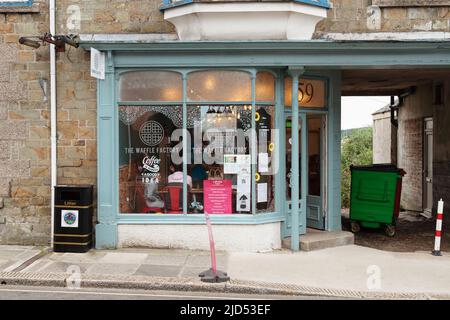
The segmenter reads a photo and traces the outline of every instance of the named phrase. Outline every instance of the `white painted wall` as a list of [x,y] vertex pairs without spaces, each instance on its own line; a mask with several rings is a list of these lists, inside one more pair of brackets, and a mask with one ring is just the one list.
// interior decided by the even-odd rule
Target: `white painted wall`
[[392,155],[393,151],[393,137],[392,130],[393,130],[390,117],[390,111],[386,112],[380,113],[373,116],[373,164],[382,164],[391,163],[395,164],[396,159],[393,159]]
[[[206,225],[172,225],[151,224],[147,225],[118,225],[118,248],[135,247],[164,248],[172,248],[202,250],[209,250],[209,239]],[[213,225],[213,232],[216,248],[216,250],[231,252],[266,252],[281,248],[280,222],[254,225]]]
[[164,14],[164,19],[174,24],[180,40],[298,40],[311,40],[316,24],[321,20],[327,17],[327,9],[320,7],[291,2],[222,2],[220,3],[196,3],[165,9]]

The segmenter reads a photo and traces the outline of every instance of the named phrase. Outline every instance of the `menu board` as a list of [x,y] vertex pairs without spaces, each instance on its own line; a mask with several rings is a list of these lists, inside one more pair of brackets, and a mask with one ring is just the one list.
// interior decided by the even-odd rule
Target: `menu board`
[[204,196],[204,210],[209,214],[232,214],[232,180],[203,180]]

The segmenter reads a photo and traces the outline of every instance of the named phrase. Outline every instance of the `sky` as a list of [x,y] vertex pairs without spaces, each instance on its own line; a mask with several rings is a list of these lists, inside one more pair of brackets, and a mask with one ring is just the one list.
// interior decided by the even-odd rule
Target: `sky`
[[373,122],[372,117],[372,113],[390,103],[390,97],[378,96],[373,97],[369,96],[365,97],[342,97],[342,114],[341,125],[343,130],[347,129],[364,127],[368,126],[372,126]]

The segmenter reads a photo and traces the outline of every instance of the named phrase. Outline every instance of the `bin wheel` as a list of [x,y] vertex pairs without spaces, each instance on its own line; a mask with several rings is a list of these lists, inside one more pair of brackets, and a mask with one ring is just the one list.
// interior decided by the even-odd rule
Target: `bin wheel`
[[352,221],[351,224],[351,230],[353,233],[357,233],[360,232],[361,228],[359,223],[355,221]]
[[386,225],[385,227],[385,231],[386,235],[390,237],[394,237],[396,233],[396,229],[395,225]]

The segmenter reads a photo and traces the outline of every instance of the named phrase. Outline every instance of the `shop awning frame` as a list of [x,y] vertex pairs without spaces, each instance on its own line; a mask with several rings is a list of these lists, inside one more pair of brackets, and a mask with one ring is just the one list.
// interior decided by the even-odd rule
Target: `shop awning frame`
[[[146,40],[134,37],[120,36],[80,35],[80,46],[88,50],[92,47],[102,51],[115,51],[114,58],[115,67],[162,67],[166,66],[189,67],[201,65],[207,67],[245,66],[272,67],[290,66],[317,67],[323,69],[382,68],[438,67],[450,67],[450,39],[446,41],[329,41],[322,40],[302,41],[241,41],[237,42],[207,41],[200,42],[169,40]],[[149,55],[152,59],[149,66]]]

